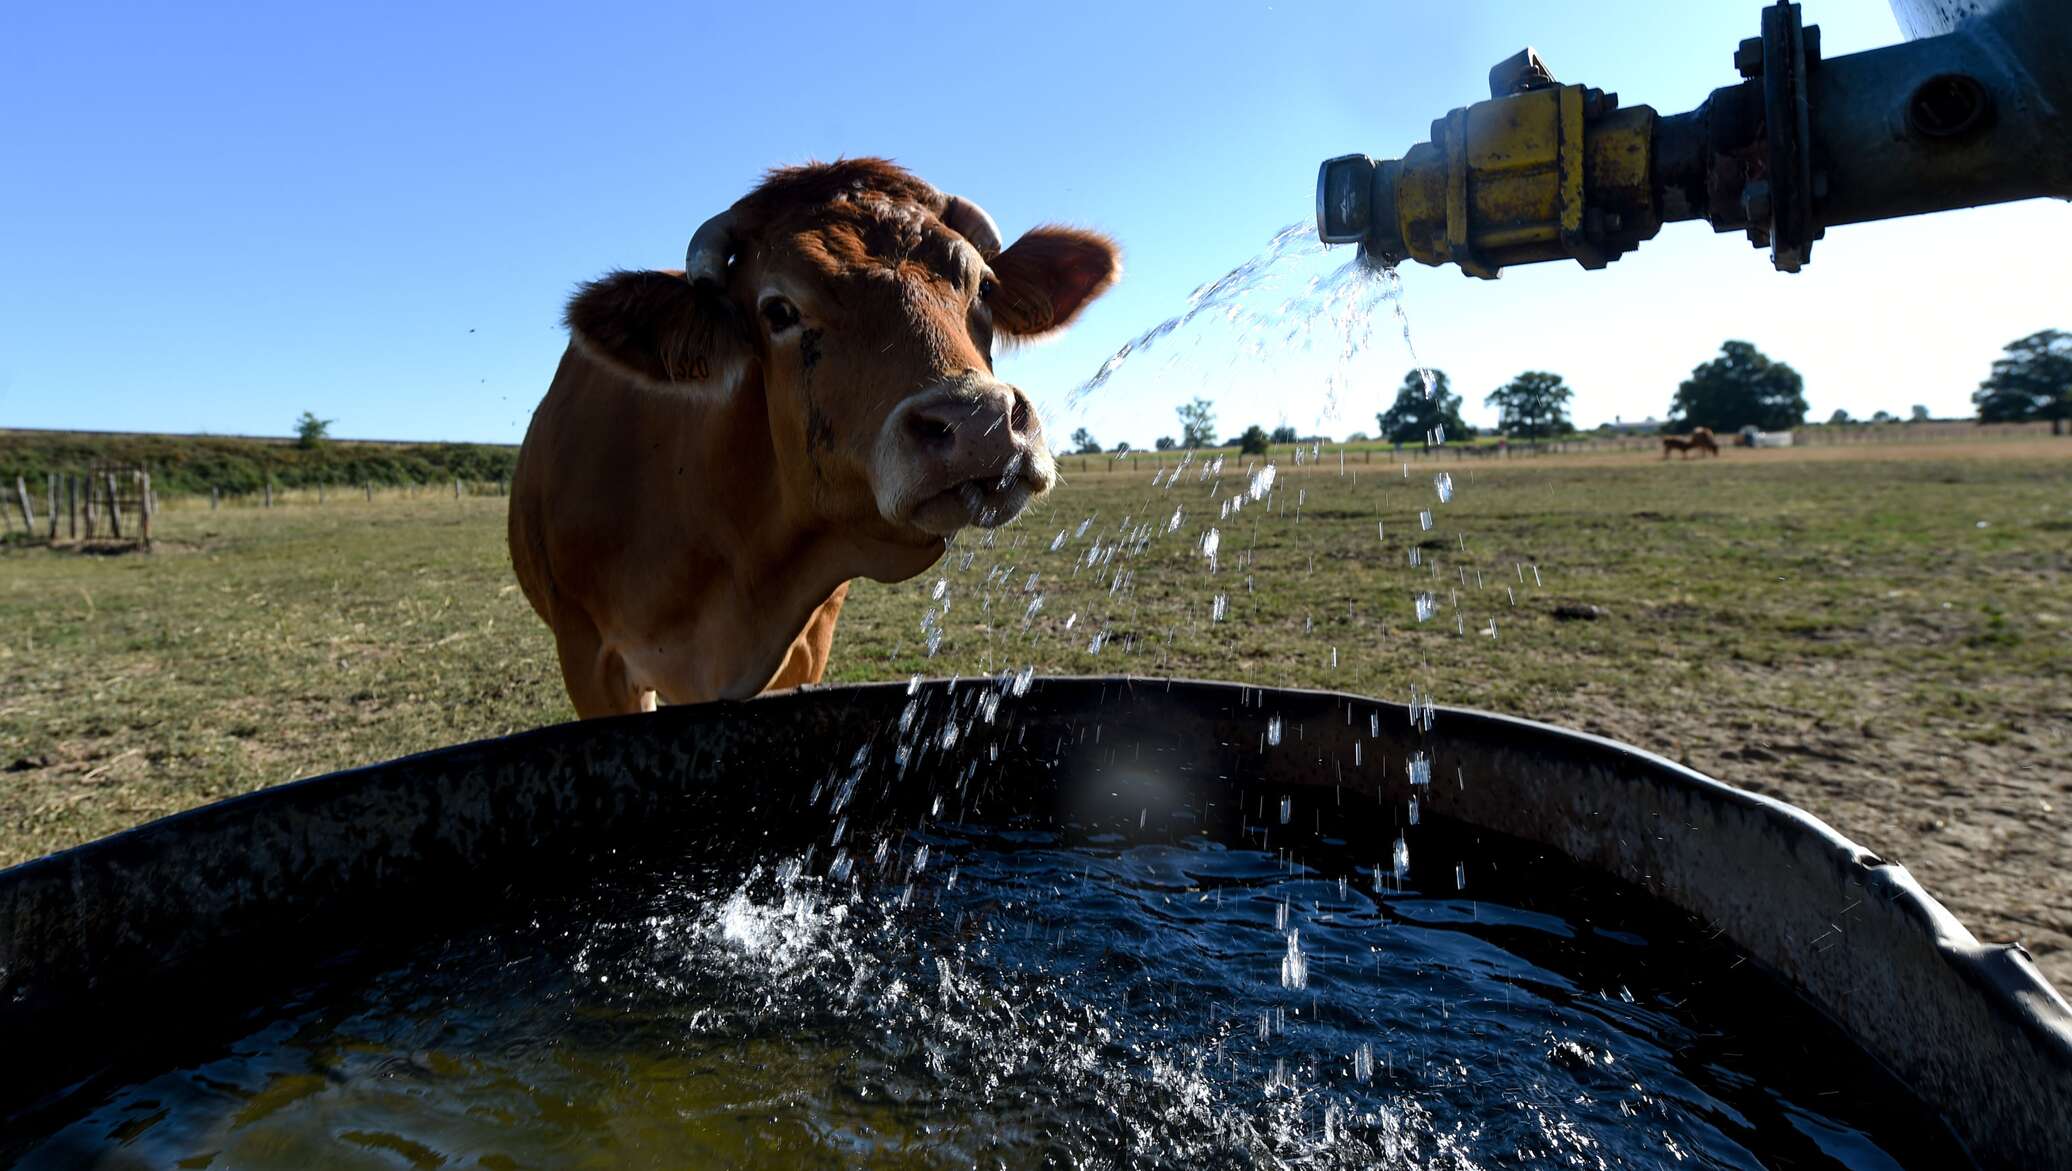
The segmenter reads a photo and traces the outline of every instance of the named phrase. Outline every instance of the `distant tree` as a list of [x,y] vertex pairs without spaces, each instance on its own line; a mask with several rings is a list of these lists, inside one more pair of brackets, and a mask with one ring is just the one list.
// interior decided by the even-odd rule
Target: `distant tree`
[[1205,448],[1213,445],[1215,420],[1212,403],[1208,399],[1197,397],[1187,404],[1176,409],[1182,432],[1179,445],[1188,449]]
[[1395,444],[1423,441],[1437,429],[1443,428],[1444,438],[1466,437],[1472,433],[1460,418],[1461,397],[1450,390],[1448,376],[1442,371],[1432,371],[1434,383],[1431,394],[1427,396],[1422,374],[1414,369],[1406,374],[1395,401],[1387,412],[1377,415],[1381,435]]
[[1890,412],[1883,409],[1878,409],[1873,415],[1870,421],[1875,424],[1882,424],[1897,421],[1895,416]]
[[307,450],[314,450],[329,438],[329,425],[336,420],[320,419],[311,412],[305,410],[296,423],[296,443],[298,447]]
[[1488,395],[1484,404],[1498,408],[1501,429],[1513,435],[1535,438],[1566,434],[1573,428],[1565,410],[1573,395],[1558,374],[1529,370],[1516,376],[1511,382]]
[[1159,451],[1166,451],[1175,449],[1178,445],[1172,437],[1166,436],[1160,436],[1155,441],[1155,449]]
[[1845,425],[1854,421],[1845,409],[1837,408],[1831,415],[1827,421],[1828,425],[1833,426]]
[[1355,431],[1348,436],[1346,442],[1351,443],[1364,443],[1370,441],[1370,437],[1367,433],[1359,431]]
[[2066,418],[2072,417],[2072,333],[2055,329],[2041,331],[2009,343],[1973,396],[1980,422],[2051,420],[2053,435],[2063,435]]
[[1128,454],[1132,449],[1132,445],[1127,441],[1118,442],[1111,450],[1113,454],[1120,455]]
[[1925,422],[1930,420],[1932,416],[1928,407],[1921,404],[1917,404],[1911,407],[1910,422]]
[[1101,452],[1102,448],[1087,428],[1082,427],[1075,430],[1071,436],[1071,441],[1075,446],[1075,454],[1096,454]]
[[1270,435],[1270,441],[1274,443],[1291,444],[1297,442],[1298,436],[1295,428],[1284,424],[1273,429]]
[[1669,428],[1676,431],[1703,425],[1715,431],[1736,431],[1751,424],[1765,431],[1785,431],[1804,422],[1807,409],[1801,376],[1787,364],[1774,361],[1745,341],[1723,342],[1721,357],[1695,368],[1691,377],[1681,384],[1671,405]]
[[1269,434],[1261,427],[1255,424],[1247,428],[1238,439],[1238,447],[1242,454],[1266,454],[1269,448]]

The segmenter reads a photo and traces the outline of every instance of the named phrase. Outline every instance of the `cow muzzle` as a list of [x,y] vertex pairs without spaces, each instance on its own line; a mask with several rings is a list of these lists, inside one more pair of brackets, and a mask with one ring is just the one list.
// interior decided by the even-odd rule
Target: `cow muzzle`
[[969,525],[990,528],[1012,521],[1033,498],[1051,488],[1056,470],[1032,404],[1018,388],[988,380],[934,387],[907,398],[887,418],[878,448],[876,475],[879,510],[889,522],[946,537]]

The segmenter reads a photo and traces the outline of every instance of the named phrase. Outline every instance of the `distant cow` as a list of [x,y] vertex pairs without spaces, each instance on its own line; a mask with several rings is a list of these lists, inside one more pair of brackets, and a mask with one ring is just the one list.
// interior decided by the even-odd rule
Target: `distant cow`
[[1663,451],[1662,458],[1666,461],[1672,451],[1683,453],[1683,458],[1688,458],[1689,451],[1696,450],[1709,451],[1715,458],[1721,453],[1713,434],[1708,428],[1700,426],[1694,429],[1688,437],[1664,436],[1662,440]]
[[1007,248],[986,212],[880,159],[784,168],[693,234],[684,271],[619,271],[579,288],[566,313],[572,339],[524,440],[512,485],[508,542],[520,587],[553,632],[567,691],[581,717],[649,710],[655,705],[741,697],[821,679],[850,579],[905,580],[932,566],[961,527],[1003,525],[1055,482],[1055,465],[1028,397],[993,375],[994,339],[1034,338],[1063,328],[1119,277],[1119,256],[1111,240],[1082,230],[1039,226]]

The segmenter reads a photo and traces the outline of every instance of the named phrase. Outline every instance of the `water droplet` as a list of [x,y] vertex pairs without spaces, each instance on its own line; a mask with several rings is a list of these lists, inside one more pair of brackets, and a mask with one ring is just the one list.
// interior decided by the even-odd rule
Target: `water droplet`
[[1453,496],[1453,484],[1451,475],[1443,472],[1436,475],[1434,481],[1436,494],[1441,503],[1450,502]]
[[1266,731],[1266,738],[1269,745],[1277,746],[1281,743],[1283,728],[1281,715],[1275,714],[1269,718]]
[[1406,839],[1400,833],[1393,846],[1392,861],[1392,876],[1399,882],[1406,880],[1410,874],[1410,855]]
[[1283,987],[1291,989],[1302,989],[1307,987],[1307,970],[1306,957],[1299,947],[1299,930],[1289,930],[1287,934],[1287,951],[1283,958],[1281,968],[1281,982]]
[[1408,761],[1408,777],[1410,785],[1414,787],[1428,787],[1431,782],[1431,761],[1424,753],[1413,753]]

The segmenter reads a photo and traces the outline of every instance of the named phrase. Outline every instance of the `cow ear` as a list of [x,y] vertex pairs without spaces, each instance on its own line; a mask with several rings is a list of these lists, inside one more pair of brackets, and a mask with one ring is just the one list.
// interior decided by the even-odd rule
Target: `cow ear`
[[990,261],[998,286],[991,298],[996,330],[1010,337],[1035,338],[1065,327],[1092,301],[1116,282],[1121,273],[1120,251],[1111,239],[1093,232],[1058,226],[1043,226],[1030,231]]
[[578,341],[596,356],[650,382],[682,385],[688,389],[730,390],[754,352],[738,322],[738,312],[722,291],[690,284],[679,271],[618,271],[580,287],[568,305],[564,320]]

